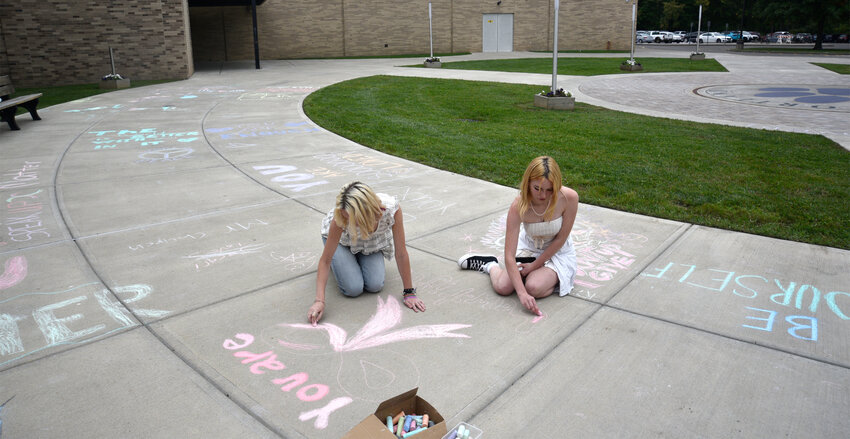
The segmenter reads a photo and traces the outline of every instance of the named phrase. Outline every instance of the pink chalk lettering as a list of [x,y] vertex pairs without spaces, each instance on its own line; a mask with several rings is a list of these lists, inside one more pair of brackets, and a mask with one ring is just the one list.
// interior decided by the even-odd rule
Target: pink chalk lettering
[[246,351],[238,351],[233,355],[238,358],[245,358],[242,362],[242,364],[255,363],[250,366],[249,370],[254,374],[264,374],[265,372],[260,369],[266,369],[276,371],[284,369],[285,365],[276,359],[278,357],[272,351],[256,354]]
[[231,339],[226,339],[223,344],[223,348],[230,350],[242,349],[252,344],[254,340],[253,335],[249,334],[244,334],[240,333],[233,337],[242,341],[244,343],[239,344]]
[[[305,386],[299,389],[296,395],[301,401],[308,402],[316,401],[321,399],[325,397],[329,392],[329,386],[322,384],[310,384],[312,385]],[[312,389],[314,392],[311,396],[309,393]]]
[[327,405],[321,408],[306,412],[300,414],[299,418],[302,422],[313,418],[317,418],[314,422],[314,427],[318,429],[325,429],[328,425],[328,419],[330,414],[338,409],[343,407],[351,403],[353,399],[349,397],[338,397],[329,402]]
[[299,386],[303,385],[309,379],[309,375],[306,373],[300,372],[302,373],[297,373],[285,378],[280,378],[272,380],[273,383],[277,385],[286,384],[281,386],[281,390],[288,392]]
[[[236,351],[233,355],[237,358],[243,358],[242,364],[253,363],[249,369],[254,374],[264,374],[263,368],[270,370],[281,370],[286,367],[282,362],[278,361],[275,353],[271,351],[264,352],[259,354],[240,350],[252,344],[255,339],[253,335],[244,333],[238,333],[231,339],[226,339],[221,346],[227,350]],[[301,402],[313,402],[321,400],[329,394],[330,388],[324,384],[317,384],[303,385],[309,380],[309,375],[303,371],[284,378],[276,378],[271,380],[272,384],[280,385],[282,391],[289,392],[299,387],[295,395]],[[323,407],[299,414],[299,420],[304,422],[316,418],[313,425],[317,429],[323,429],[328,426],[329,416],[337,410],[351,403],[353,399],[349,397],[339,397],[332,400]]]

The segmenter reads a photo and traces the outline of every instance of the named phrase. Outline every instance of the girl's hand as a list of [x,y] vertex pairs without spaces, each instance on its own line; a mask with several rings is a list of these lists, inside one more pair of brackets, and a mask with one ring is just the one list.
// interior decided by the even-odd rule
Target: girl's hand
[[518,294],[521,302],[524,307],[536,315],[543,315],[539,309],[536,304],[536,300],[528,293]]
[[518,265],[518,269],[522,277],[525,277],[537,268],[533,266],[533,263],[519,263]]
[[325,305],[323,301],[316,300],[311,306],[308,312],[308,321],[314,326],[316,326],[318,322],[321,318],[325,309]]
[[424,302],[416,296],[409,296],[403,300],[405,305],[416,312],[424,312],[426,309]]

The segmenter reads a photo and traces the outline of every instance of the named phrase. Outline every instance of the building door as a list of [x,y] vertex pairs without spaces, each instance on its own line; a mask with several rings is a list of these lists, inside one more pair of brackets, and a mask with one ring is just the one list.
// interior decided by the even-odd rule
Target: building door
[[512,43],[513,39],[513,14],[483,14],[483,37],[482,52],[511,52],[513,49]]

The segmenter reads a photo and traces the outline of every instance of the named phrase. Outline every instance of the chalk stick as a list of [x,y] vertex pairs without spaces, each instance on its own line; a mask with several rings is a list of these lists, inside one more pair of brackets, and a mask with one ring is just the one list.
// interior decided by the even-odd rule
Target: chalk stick
[[386,421],[388,429],[392,432],[393,432],[393,427],[392,416],[388,415]]
[[429,418],[428,414],[424,414],[422,418],[422,425],[424,426],[428,426],[429,424]]
[[471,430],[465,430],[463,435],[462,438],[463,439],[468,439]]
[[458,437],[462,437],[466,429],[465,428],[463,425],[461,425],[457,427],[457,433]]
[[428,429],[423,427],[412,431],[405,434],[401,437],[406,438],[415,435],[423,431],[425,431]]
[[400,411],[392,420],[394,425],[395,424],[398,423],[400,419],[405,417],[405,413],[404,411]]
[[398,423],[398,425],[396,435],[399,437],[401,437],[403,432],[404,421],[403,423],[401,419],[400,419]]
[[404,431],[410,431],[410,425],[413,420],[413,416],[409,415],[407,415],[404,422]]
[[456,439],[457,437],[457,430],[453,430],[446,438],[447,439]]

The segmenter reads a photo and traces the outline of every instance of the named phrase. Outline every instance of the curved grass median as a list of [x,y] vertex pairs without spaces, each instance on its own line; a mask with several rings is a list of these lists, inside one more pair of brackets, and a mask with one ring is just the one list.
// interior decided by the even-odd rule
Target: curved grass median
[[823,63],[811,63],[818,66],[832,71],[839,74],[845,75],[850,73],[850,64],[845,64]]
[[850,249],[850,153],[822,136],[767,131],[681,121],[623,113],[578,103],[574,112],[542,111],[531,104],[539,86],[466,81],[377,76],[347,81],[321,89],[307,97],[303,106],[308,117],[327,129],[366,146],[428,165],[515,188],[529,160],[545,153],[557,158],[564,174],[564,183],[578,190],[582,202],[640,214],[797,241]]
[[[535,58],[442,62],[442,68],[447,69],[479,70],[529,73],[552,74],[552,57]],[[591,58],[569,57],[558,57],[558,75],[586,76],[625,73],[641,73],[620,70],[620,64],[628,57]],[[643,67],[642,73],[657,72],[716,72],[727,72],[725,68],[714,59],[696,60],[691,60],[687,58],[635,58]]]

